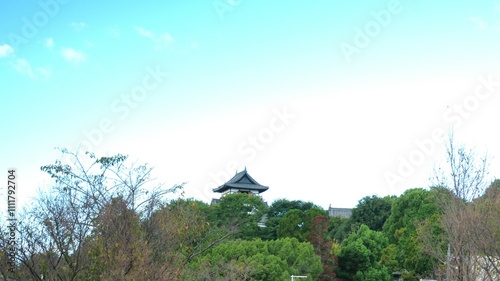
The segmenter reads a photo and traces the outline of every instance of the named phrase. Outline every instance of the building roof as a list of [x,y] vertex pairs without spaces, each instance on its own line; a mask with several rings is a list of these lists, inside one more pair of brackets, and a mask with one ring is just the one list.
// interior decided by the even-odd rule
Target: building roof
[[232,189],[254,190],[259,192],[257,193],[261,193],[269,189],[269,187],[260,184],[248,174],[246,169],[238,173],[226,183],[212,190],[215,192],[219,192],[220,193],[224,192],[229,189],[234,188]]

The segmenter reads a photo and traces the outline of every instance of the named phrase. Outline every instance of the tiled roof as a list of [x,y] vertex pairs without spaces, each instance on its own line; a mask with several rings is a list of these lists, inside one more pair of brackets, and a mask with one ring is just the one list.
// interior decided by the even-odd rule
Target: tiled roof
[[241,189],[248,190],[255,190],[260,193],[266,191],[269,187],[260,184],[247,173],[246,169],[237,174],[226,183],[214,189],[212,191],[221,193],[231,188]]

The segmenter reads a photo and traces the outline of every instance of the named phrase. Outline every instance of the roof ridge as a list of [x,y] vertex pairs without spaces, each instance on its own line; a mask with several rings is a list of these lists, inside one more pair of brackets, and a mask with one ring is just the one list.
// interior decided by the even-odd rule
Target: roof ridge
[[[268,186],[264,186],[259,183],[247,172],[246,167],[244,170],[237,173],[233,176],[230,180],[218,187],[213,189],[214,192],[220,192],[224,190],[225,190],[231,186],[236,187],[237,184],[241,188],[248,188],[256,190],[260,190],[264,191],[268,189],[269,188]],[[250,183],[246,182],[239,182],[246,176],[248,180],[249,182],[250,180]]]

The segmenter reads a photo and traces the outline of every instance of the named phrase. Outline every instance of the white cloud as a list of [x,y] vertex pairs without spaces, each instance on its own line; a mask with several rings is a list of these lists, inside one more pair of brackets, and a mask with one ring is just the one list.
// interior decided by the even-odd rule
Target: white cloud
[[138,33],[140,36],[152,39],[154,39],[154,36],[152,32],[143,28],[139,27],[134,27],[134,28]]
[[134,27],[134,28],[138,33],[141,37],[143,37],[147,38],[151,40],[155,43],[155,49],[161,49],[165,47],[168,47],[174,40],[172,36],[167,32],[163,33],[164,34],[157,35],[153,32],[149,30],[147,30],[141,27]]
[[21,74],[24,75],[28,76],[30,78],[35,79],[41,77],[45,79],[49,79],[52,75],[52,71],[48,68],[38,67],[34,70],[31,65],[26,59],[21,58],[14,60],[16,61],[11,63],[11,64],[16,71]]
[[15,69],[20,73],[24,75],[26,75],[31,78],[34,78],[35,76],[33,73],[31,66],[27,60],[20,58],[22,59],[17,59],[15,63],[12,64]]
[[473,16],[474,17],[470,17],[469,20],[476,24],[480,30],[483,30],[487,28],[487,24],[482,18]]
[[7,44],[2,44],[4,45],[0,45],[0,58],[9,56],[11,54],[15,51],[14,50],[11,46]]
[[50,38],[46,38],[45,42],[45,46],[48,48],[50,48],[54,47],[54,43],[53,38],[49,37]]
[[78,64],[85,61],[87,57],[86,56],[83,52],[70,48],[63,48],[61,54],[62,52],[62,56],[69,62],[73,63]]
[[70,25],[70,27],[74,29],[76,31],[81,31],[88,26],[87,25],[85,22],[72,22]]

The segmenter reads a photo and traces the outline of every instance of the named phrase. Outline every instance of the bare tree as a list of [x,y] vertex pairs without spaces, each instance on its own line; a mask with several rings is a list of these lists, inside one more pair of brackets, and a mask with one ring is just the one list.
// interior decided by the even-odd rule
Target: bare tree
[[446,157],[446,166],[442,166],[436,169],[432,179],[434,186],[445,190],[436,193],[436,198],[442,210],[441,223],[445,234],[443,239],[448,243],[448,252],[436,251],[436,238],[431,237],[432,233],[424,233],[423,239],[427,244],[427,252],[443,262],[445,271],[446,280],[458,280],[462,281],[475,280],[498,280],[498,271],[494,273],[493,261],[498,261],[498,254],[487,249],[498,244],[498,236],[488,239],[484,238],[494,232],[498,232],[498,212],[496,217],[492,214],[494,205],[485,202],[490,202],[481,199],[485,195],[485,190],[489,183],[487,179],[488,171],[488,160],[487,156],[478,157],[474,150],[467,149],[463,146],[457,146],[451,133],[447,144]]

